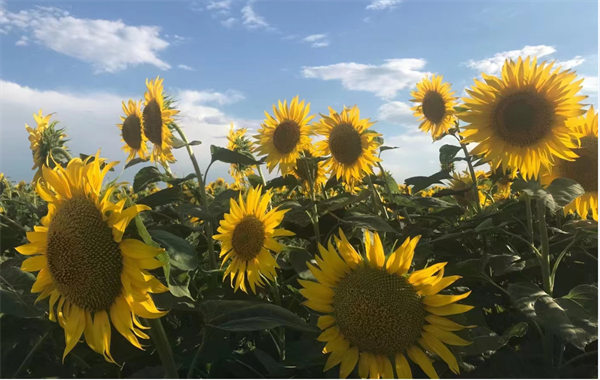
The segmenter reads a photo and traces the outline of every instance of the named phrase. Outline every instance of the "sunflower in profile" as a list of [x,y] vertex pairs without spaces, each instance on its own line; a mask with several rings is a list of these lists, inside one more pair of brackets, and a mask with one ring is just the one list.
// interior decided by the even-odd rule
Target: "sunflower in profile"
[[168,108],[165,101],[163,91],[163,79],[157,78],[146,82],[147,90],[144,96],[145,98],[144,108],[142,114],[142,122],[144,134],[154,147],[153,151],[150,157],[152,161],[167,162],[174,162],[175,160],[171,152],[172,146],[172,134],[168,126],[174,120],[171,118],[180,111]]
[[471,96],[463,99],[469,111],[459,114],[459,118],[468,123],[462,133],[465,143],[477,143],[476,147],[470,153],[474,155],[483,155],[494,164],[493,171],[499,166],[503,172],[514,172],[518,169],[524,178],[537,178],[542,166],[548,169],[552,164],[555,157],[571,161],[577,157],[571,129],[565,124],[569,118],[578,117],[585,113],[580,102],[588,96],[577,95],[581,88],[582,80],[576,81],[576,74],[568,70],[560,72],[560,67],[553,69],[553,63],[548,64],[544,62],[538,65],[535,57],[531,62],[529,56],[524,60],[520,57],[517,62],[508,60],[504,63],[501,78],[482,74],[485,82],[475,80],[476,85],[466,92]]
[[470,173],[466,170],[459,173],[455,172],[452,174],[453,178],[449,180],[450,185],[449,187],[454,190],[469,190],[461,194],[457,194],[453,196],[461,206],[466,207],[478,201],[481,206],[487,205],[491,201],[485,196],[485,191],[490,189],[486,185],[485,181],[488,175],[483,171],[476,171],[475,176],[477,180],[477,195],[473,190],[472,186],[473,182]]
[[376,156],[376,151],[379,145],[375,138],[382,135],[368,130],[374,123],[367,119],[360,119],[360,110],[356,105],[351,108],[344,107],[341,114],[329,107],[329,116],[321,115],[321,120],[314,125],[314,133],[325,137],[325,140],[317,142],[315,146],[319,156],[332,156],[323,163],[328,171],[334,173],[337,179],[343,178],[346,183],[361,181],[365,175],[373,173],[372,166],[381,159]]
[[579,157],[574,161],[570,161],[560,160],[552,167],[550,172],[542,176],[542,183],[546,185],[550,184],[553,180],[560,177],[573,179],[581,185],[585,190],[585,194],[575,199],[571,203],[564,207],[565,215],[570,212],[576,212],[581,218],[586,219],[589,211],[591,209],[593,219],[598,222],[598,115],[591,106],[584,117],[570,119],[567,123],[576,133],[579,140],[579,147],[575,151]]
[[298,95],[292,99],[288,107],[287,100],[282,104],[280,100],[277,106],[273,105],[274,118],[265,111],[266,118],[256,137],[258,139],[259,145],[256,150],[259,155],[267,155],[266,160],[269,173],[278,165],[282,175],[291,173],[295,167],[298,155],[302,150],[310,144],[310,139],[309,135],[310,131],[308,124],[314,116],[308,116],[310,109],[310,103],[305,105],[304,100],[298,103]]
[[314,181],[315,185],[313,191],[316,194],[327,182],[326,170],[322,161],[317,162],[312,159],[317,158],[315,150],[312,146],[309,146],[303,150],[292,173],[299,181],[306,195],[310,192],[312,185],[309,181]]
[[220,220],[219,234],[215,235],[214,239],[221,241],[221,251],[220,255],[223,259],[222,266],[230,259],[232,259],[224,273],[223,280],[229,275],[231,276],[231,285],[235,291],[239,289],[247,293],[246,280],[249,284],[252,292],[256,293],[256,286],[264,286],[263,276],[269,280],[274,280],[276,273],[277,264],[269,250],[279,254],[283,246],[273,238],[283,236],[293,236],[293,233],[282,228],[276,228],[281,222],[287,210],[279,210],[275,208],[266,212],[271,200],[272,194],[268,192],[261,196],[262,187],[250,188],[245,203],[240,193],[239,200],[230,199],[230,212],[224,215],[224,220]]
[[412,101],[420,104],[412,108],[415,117],[419,117],[419,121],[422,121],[419,127],[420,130],[431,134],[434,140],[442,135],[452,128],[455,115],[454,106],[456,106],[456,97],[453,97],[454,92],[451,92],[451,86],[448,82],[443,82],[443,76],[432,75],[431,80],[427,77],[423,78],[422,81],[416,84],[417,91],[411,91]]
[[130,99],[127,104],[123,101],[122,106],[125,117],[120,116],[122,123],[117,125],[122,132],[122,140],[125,144],[122,149],[129,154],[127,162],[131,161],[137,154],[142,159],[147,159],[147,139],[143,131],[143,118],[140,106],[141,106],[141,102],[136,102]]
[[52,166],[52,160],[48,160],[53,149],[57,148],[66,149],[64,137],[66,137],[63,129],[55,129],[57,122],[50,123],[51,114],[44,116],[42,114],[42,108],[37,114],[33,114],[34,119],[37,124],[35,128],[25,124],[26,129],[29,134],[30,148],[32,152],[34,164],[32,170],[38,169],[34,176],[33,182],[35,183],[42,176],[41,168],[48,163]]
[[455,374],[459,373],[457,360],[445,344],[461,346],[471,344],[451,332],[474,326],[462,326],[444,317],[469,311],[474,307],[455,303],[469,296],[470,292],[458,295],[444,295],[436,294],[458,280],[460,276],[443,277],[445,263],[437,263],[425,269],[408,273],[416,246],[421,236],[409,238],[394,252],[386,258],[380,238],[376,232],[372,239],[369,232],[365,234],[365,259],[354,249],[340,229],[340,238],[335,237],[337,252],[330,240],[327,249],[319,244],[320,257],[315,257],[319,268],[307,263],[318,282],[297,280],[304,288],[299,291],[308,299],[304,304],[314,310],[323,314],[316,323],[323,332],[317,339],[327,343],[323,351],[330,354],[324,368],[324,372],[340,363],[340,378],[346,378],[358,364],[358,373],[361,378],[394,378],[394,367],[398,378],[411,378],[411,370],[405,355],[422,368],[429,377],[437,379],[437,374],[422,348],[441,357]]
[[124,231],[131,220],[140,212],[150,208],[141,204],[124,209],[126,199],[114,204],[109,201],[114,187],[102,190],[102,183],[106,174],[117,162],[108,163],[101,169],[101,159],[96,155],[83,161],[77,158],[70,161],[66,168],[58,166],[54,169],[42,167],[44,181],[38,182],[36,189],[41,198],[48,202],[48,214],[41,219],[42,226],[35,226],[33,232],[26,232],[29,243],[16,248],[20,254],[31,256],[22,263],[21,270],[40,273],[30,292],[40,293],[38,300],[50,297],[49,316],[52,321],[57,321],[65,331],[66,345],[62,359],[71,351],[83,335],[86,342],[93,350],[103,355],[107,361],[114,362],[110,352],[111,325],[133,345],[141,349],[139,338],[148,339],[138,318],[159,318],[167,312],[158,311],[149,293],[165,292],[169,290],[147,271],[163,266],[155,257],[165,251],[147,245],[137,239],[123,239]]
[[[250,155],[253,149],[253,142],[246,136],[247,130],[246,128],[242,128],[235,130],[232,122],[227,136],[228,142],[227,149],[244,154]],[[238,186],[245,184],[245,178],[253,174],[254,174],[254,166],[232,163],[230,167],[229,173],[232,177]]]

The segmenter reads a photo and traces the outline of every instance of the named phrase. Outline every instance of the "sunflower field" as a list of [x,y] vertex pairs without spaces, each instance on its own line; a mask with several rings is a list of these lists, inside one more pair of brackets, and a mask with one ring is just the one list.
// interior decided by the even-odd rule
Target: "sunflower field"
[[[27,127],[34,165],[30,184],[0,177],[0,319],[1,377],[57,378],[598,378],[598,255],[598,114],[580,93],[583,80],[576,73],[529,56],[505,62],[499,77],[485,74],[459,99],[440,75],[423,78],[410,98],[422,132],[444,142],[439,151],[439,171],[397,182],[385,166],[386,151],[393,149],[357,105],[318,111],[297,96],[276,102],[254,134],[230,127],[227,147],[201,145],[201,141],[189,141],[178,119],[177,100],[164,92],[163,79],[148,80],[143,100],[122,102],[123,115],[112,132],[124,142],[122,157],[103,157],[101,152],[71,152],[65,130],[41,110],[33,115],[35,123]],[[173,149],[186,149],[195,172],[178,175]],[[232,180],[205,181],[214,162],[228,163]],[[120,159],[134,182],[124,183],[114,169]],[[211,162],[199,162],[193,151],[210,148]]]

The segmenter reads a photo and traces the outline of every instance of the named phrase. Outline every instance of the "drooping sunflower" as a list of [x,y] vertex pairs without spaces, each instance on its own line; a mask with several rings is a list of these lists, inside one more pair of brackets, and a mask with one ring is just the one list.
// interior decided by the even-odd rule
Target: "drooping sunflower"
[[122,123],[117,125],[122,132],[122,140],[125,144],[122,149],[128,154],[127,162],[131,161],[137,154],[142,159],[147,159],[147,140],[143,130],[143,118],[141,110],[141,101],[137,102],[130,99],[127,104],[122,101],[122,107],[126,117],[120,116]]
[[265,111],[266,118],[256,137],[260,143],[256,150],[259,155],[267,155],[266,160],[269,173],[278,165],[282,175],[288,174],[292,172],[296,164],[297,158],[299,153],[310,144],[310,129],[307,124],[313,119],[314,115],[309,116],[310,108],[310,103],[305,105],[304,100],[298,103],[299,96],[292,98],[289,107],[285,99],[283,105],[280,100],[277,106],[273,104],[274,117]]
[[329,107],[329,116],[321,115],[319,122],[315,123],[313,129],[314,133],[325,137],[325,140],[317,142],[315,146],[319,156],[332,156],[324,162],[328,172],[334,173],[337,179],[343,178],[346,183],[354,182],[362,180],[364,175],[373,173],[372,167],[380,160],[375,153],[379,145],[375,138],[382,135],[367,130],[376,122],[371,122],[370,119],[360,119],[360,110],[356,105],[351,108],[344,107],[343,111],[339,113]]
[[549,173],[547,172],[542,177],[542,183],[546,185],[550,184],[553,180],[560,177],[573,179],[581,185],[585,190],[585,194],[575,199],[571,203],[564,207],[565,215],[570,212],[576,212],[581,218],[586,219],[590,209],[594,220],[598,222],[598,115],[591,106],[584,117],[570,119],[567,123],[576,133],[579,141],[578,147],[575,151],[579,157],[574,161],[558,160]]
[[461,206],[465,207],[478,201],[481,206],[487,205],[491,201],[485,196],[485,191],[489,189],[484,182],[488,175],[483,171],[475,171],[475,176],[477,179],[477,194],[473,191],[472,186],[473,182],[470,172],[466,170],[462,172],[455,172],[452,174],[453,178],[449,180],[450,185],[449,187],[454,190],[464,190],[471,189],[461,194],[458,194],[453,196]]
[[163,79],[157,78],[146,82],[147,90],[144,95],[145,99],[144,108],[142,113],[143,127],[144,134],[154,147],[150,157],[152,161],[167,162],[174,162],[175,160],[171,152],[172,146],[172,134],[168,126],[173,120],[173,116],[180,112],[177,110],[168,108],[166,105],[163,92]]
[[340,229],[340,238],[335,237],[337,252],[330,240],[327,249],[319,244],[320,257],[315,257],[319,268],[307,263],[318,282],[297,280],[305,288],[299,291],[308,299],[304,304],[317,312],[324,313],[318,320],[317,326],[324,332],[317,339],[327,343],[323,351],[330,354],[323,370],[328,370],[340,363],[340,378],[346,378],[358,364],[358,373],[361,378],[394,378],[394,367],[398,378],[411,378],[411,370],[405,355],[422,368],[429,377],[437,379],[437,374],[422,348],[441,357],[455,374],[459,373],[458,361],[445,345],[466,345],[470,343],[451,332],[473,327],[460,325],[444,317],[469,311],[474,307],[455,303],[469,296],[470,292],[459,295],[442,295],[436,294],[458,280],[460,276],[444,277],[444,263],[437,263],[425,269],[408,273],[416,246],[421,236],[409,238],[394,252],[386,258],[380,238],[376,232],[371,239],[369,232],[365,234],[365,258],[352,247]]
[[32,114],[37,125],[34,129],[27,124],[24,125],[29,134],[30,148],[32,152],[34,164],[32,170],[38,169],[35,174],[33,180],[34,184],[41,176],[41,168],[47,163],[53,165],[52,160],[47,161],[53,149],[57,148],[66,149],[64,137],[66,137],[63,129],[55,129],[56,122],[50,123],[51,114],[44,116],[42,114],[42,108],[37,114]]
[[293,233],[282,228],[276,228],[281,222],[287,210],[279,210],[275,208],[267,212],[272,195],[270,191],[261,196],[262,187],[250,188],[245,203],[240,193],[239,200],[230,199],[230,212],[224,215],[224,219],[220,221],[219,234],[215,235],[214,239],[221,241],[221,250],[220,257],[223,257],[222,266],[231,259],[227,268],[224,273],[223,280],[229,275],[231,276],[231,285],[236,291],[240,289],[247,293],[246,279],[252,291],[256,294],[256,286],[264,286],[262,275],[269,280],[275,279],[277,264],[269,250],[279,254],[283,246],[273,238],[284,236],[293,236]]
[[457,99],[451,91],[451,86],[448,82],[443,82],[443,76],[432,75],[431,80],[427,77],[423,78],[422,81],[416,84],[417,91],[411,91],[412,101],[420,104],[412,108],[415,117],[419,117],[420,124],[419,129],[427,133],[431,133],[433,139],[439,137],[453,127],[453,123],[455,115],[454,107]]
[[102,191],[102,183],[106,174],[117,162],[107,163],[104,168],[100,168],[101,161],[97,154],[94,160],[71,159],[66,168],[58,166],[54,169],[42,166],[44,181],[38,182],[36,190],[42,199],[48,202],[48,214],[41,219],[42,225],[27,233],[29,243],[16,248],[21,254],[31,256],[22,263],[22,271],[39,272],[31,291],[35,293],[41,293],[37,300],[50,297],[49,316],[52,321],[57,321],[65,331],[66,345],[62,359],[73,349],[83,334],[86,342],[93,350],[103,355],[107,361],[114,362],[110,352],[111,324],[133,345],[141,349],[138,338],[148,339],[138,318],[158,318],[165,314],[157,309],[149,293],[159,293],[169,290],[146,270],[161,267],[162,263],[154,257],[165,251],[147,245],[137,239],[123,239],[124,231],[131,220],[140,212],[150,208],[141,204],[124,209],[125,198],[116,204],[109,202],[114,186]]
[[320,189],[326,184],[327,180],[326,172],[323,161],[316,162],[310,159],[317,157],[315,149],[311,146],[309,146],[301,152],[301,156],[298,160],[295,168],[292,173],[299,181],[306,195],[309,193],[312,185],[308,181],[314,181],[315,185],[313,191],[315,193],[320,192]]
[[[246,128],[242,128],[235,130],[232,123],[227,136],[228,142],[227,149],[244,154],[250,154],[253,149],[253,142],[246,136],[247,130]],[[245,178],[254,173],[254,167],[235,163],[230,165],[229,173],[232,177],[237,185],[241,186],[245,184]]]
[[476,85],[467,91],[470,97],[462,99],[469,111],[459,114],[459,118],[468,123],[462,133],[465,138],[464,142],[478,144],[470,153],[474,155],[484,155],[494,164],[493,171],[499,166],[503,172],[514,172],[518,169],[525,179],[538,178],[541,167],[549,168],[555,157],[571,161],[578,156],[573,152],[577,145],[572,141],[572,130],[565,124],[569,118],[577,117],[585,113],[580,102],[588,96],[578,95],[583,79],[576,81],[576,73],[568,70],[560,72],[560,67],[553,69],[553,63],[548,64],[544,62],[538,65],[535,57],[531,62],[529,56],[524,60],[520,57],[517,62],[508,59],[503,65],[501,78],[482,74],[485,83],[475,79]]

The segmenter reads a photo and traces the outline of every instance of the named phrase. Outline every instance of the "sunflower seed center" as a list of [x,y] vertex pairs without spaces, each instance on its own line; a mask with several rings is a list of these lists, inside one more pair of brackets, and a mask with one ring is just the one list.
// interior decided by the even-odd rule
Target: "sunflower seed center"
[[329,146],[333,156],[335,159],[345,165],[352,165],[359,159],[362,153],[362,143],[360,134],[351,124],[339,124],[331,130],[329,138]]
[[156,100],[151,100],[144,108],[143,112],[144,128],[144,132],[149,141],[156,145],[162,145],[162,130],[163,124],[161,108],[160,107]]
[[292,152],[297,145],[300,140],[300,126],[294,121],[288,120],[279,124],[275,130],[273,136],[273,143],[278,152],[282,154],[286,154]]
[[580,139],[581,143],[581,147],[574,152],[581,156],[574,161],[561,160],[557,167],[560,176],[572,179],[579,183],[583,187],[586,192],[598,191],[598,138],[594,136],[586,136]]
[[446,106],[444,101],[441,95],[437,92],[433,91],[428,91],[423,100],[422,107],[423,113],[426,118],[430,121],[436,124],[440,123],[443,119],[446,113]]
[[383,270],[365,267],[359,267],[342,278],[334,290],[335,294],[333,302],[333,314],[337,324],[346,339],[354,346],[358,347],[360,351],[391,356],[404,351],[417,341],[420,337],[425,320],[426,313],[419,296],[403,277],[390,274]]
[[67,300],[81,308],[91,312],[109,309],[113,302],[122,292],[121,273],[123,269],[122,257],[118,244],[114,240],[111,229],[104,220],[101,213],[92,201],[84,197],[79,196],[65,201],[58,209],[52,218],[48,229],[47,246],[47,256],[50,273],[58,290]]
[[236,256],[246,261],[249,261],[258,255],[263,247],[265,236],[264,224],[259,219],[254,216],[246,216],[238,223],[233,232],[232,241],[232,246],[235,252]]
[[142,135],[141,120],[137,115],[133,114],[128,116],[123,122],[122,133],[123,138],[128,146],[133,149],[138,150],[141,148],[142,139]]

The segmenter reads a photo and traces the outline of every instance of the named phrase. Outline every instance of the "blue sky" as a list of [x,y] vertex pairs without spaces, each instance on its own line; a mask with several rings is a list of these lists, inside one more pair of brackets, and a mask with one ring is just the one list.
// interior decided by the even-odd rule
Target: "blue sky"
[[[357,103],[363,116],[379,121],[373,128],[384,134],[386,144],[402,147],[384,154],[384,165],[400,181],[413,175],[428,175],[438,171],[438,147],[450,140],[432,144],[430,137],[419,132],[409,107],[410,90],[425,74],[442,74],[459,96],[481,72],[497,73],[504,59],[530,54],[557,61],[586,78],[583,91],[590,96],[587,103],[598,105],[598,3],[594,1],[534,1],[526,2],[369,0],[361,1],[224,1],[53,2],[0,1],[1,171],[14,180],[31,180],[31,156],[24,124],[33,122],[32,113],[42,107],[45,113],[56,112],[55,118],[68,128],[70,150],[90,154],[101,148],[103,156],[124,162],[118,127],[122,100],[143,98],[145,78],[164,77],[166,90],[180,100],[181,122],[190,138],[205,142],[195,148],[204,168],[209,160],[208,145],[226,145],[224,137],[230,123],[256,130],[274,101],[298,95],[310,102],[314,113]],[[176,152],[175,172],[183,175],[193,171],[183,149]],[[217,164],[209,177],[226,176],[227,166]],[[120,178],[130,181],[137,168],[128,169]]]

